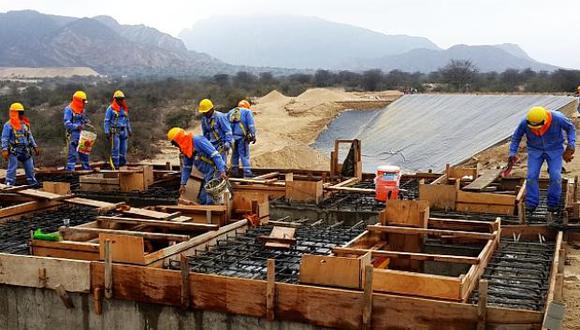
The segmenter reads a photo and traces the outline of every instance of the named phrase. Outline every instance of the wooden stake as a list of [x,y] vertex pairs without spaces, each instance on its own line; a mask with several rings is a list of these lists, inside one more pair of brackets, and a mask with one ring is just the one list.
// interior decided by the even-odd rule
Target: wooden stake
[[104,277],[105,297],[110,300],[113,296],[113,290],[112,283],[113,285],[112,263],[111,240],[105,240],[105,248],[104,246],[105,255],[104,259],[105,265]]
[[373,291],[372,287],[373,277],[373,265],[366,265],[365,268],[364,291],[363,306],[362,321],[363,329],[371,329],[372,324],[372,295]]
[[477,330],[485,330],[486,328],[487,309],[488,287],[488,281],[483,279],[479,283],[479,289],[478,312],[478,316],[479,320],[477,326]]
[[101,315],[102,313],[102,288],[100,287],[95,287],[94,291],[93,292],[93,299],[94,311],[96,315]]
[[38,269],[39,275],[39,281],[40,287],[45,288],[47,285],[48,278],[46,275],[46,268],[40,268]]
[[190,306],[190,294],[189,271],[189,266],[187,258],[184,254],[181,254],[180,257],[181,281],[182,279],[181,292],[181,304],[183,309],[188,309]]
[[275,259],[268,259],[267,264],[267,280],[266,303],[266,317],[269,321],[273,321],[275,317]]
[[74,308],[74,305],[71,298],[62,285],[63,284],[58,284],[55,288],[55,290],[57,294],[60,298],[66,307],[66,308],[70,309]]

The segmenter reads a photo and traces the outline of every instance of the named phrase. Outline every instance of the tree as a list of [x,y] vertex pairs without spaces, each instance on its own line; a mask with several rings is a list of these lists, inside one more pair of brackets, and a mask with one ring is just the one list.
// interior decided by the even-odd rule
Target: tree
[[474,63],[470,60],[461,60],[453,59],[444,67],[439,69],[444,82],[448,83],[451,86],[457,91],[466,92],[470,90],[470,86],[474,83],[478,72],[478,69]]
[[213,77],[216,84],[223,87],[229,86],[230,80],[230,78],[228,74],[217,74]]
[[364,90],[371,91],[375,91],[379,90],[382,81],[383,75],[382,71],[377,69],[372,69],[374,70],[370,70],[363,72],[362,82],[362,86]]
[[318,87],[327,87],[332,85],[332,81],[333,75],[330,71],[326,70],[320,70],[317,70],[314,76],[314,84]]

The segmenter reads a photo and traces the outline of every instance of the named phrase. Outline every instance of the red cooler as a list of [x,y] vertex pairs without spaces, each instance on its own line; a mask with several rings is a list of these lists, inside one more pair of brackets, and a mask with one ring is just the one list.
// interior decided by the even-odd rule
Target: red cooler
[[398,199],[401,172],[399,166],[393,166],[385,165],[378,167],[376,173],[375,182],[376,200],[386,202],[384,201]]

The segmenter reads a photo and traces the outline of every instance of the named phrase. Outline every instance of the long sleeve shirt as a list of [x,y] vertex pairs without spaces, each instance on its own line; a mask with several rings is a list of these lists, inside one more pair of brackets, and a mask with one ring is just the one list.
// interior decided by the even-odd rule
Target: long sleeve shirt
[[233,136],[234,140],[242,139],[247,137],[247,135],[251,135],[256,136],[256,131],[254,119],[252,111],[248,109],[242,108],[233,108],[228,114],[228,118],[230,122],[232,129]]
[[231,127],[228,119],[226,115],[215,110],[211,117],[203,117],[201,121],[202,132],[204,137],[205,137],[215,146],[221,143],[226,143],[230,145],[232,144],[233,139]]
[[34,138],[29,126],[24,123],[21,124],[21,128],[19,130],[13,129],[12,125],[8,122],[3,125],[1,140],[1,150],[9,150],[10,146],[17,146],[32,147],[36,149],[37,145]]
[[215,148],[209,141],[209,140],[202,136],[193,136],[194,151],[192,157],[183,156],[183,169],[181,175],[181,184],[185,186],[190,176],[194,165],[205,176],[213,175],[216,169],[220,173],[225,172],[226,165],[221,156]]
[[67,131],[72,132],[80,132],[81,129],[88,121],[84,113],[79,114],[75,114],[71,108],[68,105],[64,110],[64,125]]
[[529,152],[564,152],[565,135],[567,141],[567,145],[575,149],[576,141],[576,130],[574,124],[566,116],[561,113],[556,111],[551,111],[552,121],[547,131],[541,136],[536,135],[527,125],[527,119],[522,120],[516,129],[512,137],[509,154],[511,156],[515,156],[522,138],[525,135],[527,139],[527,147]]

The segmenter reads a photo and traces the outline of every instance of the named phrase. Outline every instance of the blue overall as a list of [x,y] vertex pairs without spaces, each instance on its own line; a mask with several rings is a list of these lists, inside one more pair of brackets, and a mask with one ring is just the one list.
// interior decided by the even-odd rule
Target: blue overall
[[106,136],[111,136],[111,156],[114,166],[117,168],[126,164],[127,146],[127,140],[132,131],[127,111],[121,107],[118,113],[110,106],[106,109],[104,124],[104,131]]
[[193,145],[194,149],[192,157],[183,156],[183,167],[181,175],[181,185],[185,185],[187,182],[191,174],[194,165],[204,176],[199,195],[199,202],[203,205],[209,205],[214,203],[210,195],[208,195],[204,187],[206,182],[207,183],[221,173],[224,173],[226,165],[219,153],[205,137],[201,136],[193,136]]
[[576,132],[574,124],[560,112],[552,111],[552,123],[545,133],[541,136],[535,135],[528,126],[525,119],[521,121],[513,135],[509,153],[510,156],[516,156],[521,138],[525,135],[527,140],[528,158],[528,170],[526,186],[526,205],[529,209],[533,209],[537,207],[539,203],[539,185],[538,181],[542,164],[545,160],[548,165],[548,170],[550,179],[549,183],[547,203],[549,207],[555,208],[559,206],[561,193],[561,184],[562,158],[565,147],[565,134],[567,138],[567,145],[575,149],[576,137]]
[[37,146],[29,126],[22,122],[19,130],[13,129],[9,121],[3,126],[1,138],[1,145],[2,151],[9,150],[9,156],[6,177],[6,185],[10,185],[12,186],[16,184],[16,174],[18,162],[22,162],[25,172],[28,185],[38,185],[38,182],[35,177],[33,159],[31,153],[31,148],[36,148]]
[[71,108],[68,105],[64,110],[64,125],[67,132],[68,142],[68,154],[67,158],[66,171],[74,171],[77,160],[78,158],[80,160],[83,170],[87,170],[90,169],[89,160],[89,155],[77,152],[77,149],[81,132],[84,126],[88,121],[84,112],[80,114],[75,114]]
[[255,136],[256,132],[252,110],[238,107],[231,110],[228,114],[228,118],[231,124],[234,143],[231,164],[233,172],[237,172],[239,168],[240,158],[243,168],[243,173],[245,177],[251,177],[252,175],[250,159],[249,136]]
[[227,115],[220,112],[214,111],[210,117],[203,116],[201,121],[202,133],[220,153],[225,164],[227,164],[227,152],[233,143],[231,126],[227,117]]

